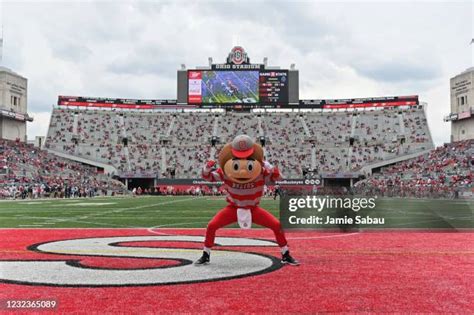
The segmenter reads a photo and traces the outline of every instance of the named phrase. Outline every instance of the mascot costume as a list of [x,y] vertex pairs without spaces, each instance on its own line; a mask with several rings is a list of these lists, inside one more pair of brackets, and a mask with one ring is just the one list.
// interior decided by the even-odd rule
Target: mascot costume
[[232,142],[225,145],[220,152],[218,158],[219,168],[215,169],[216,161],[208,161],[202,172],[202,177],[208,181],[223,181],[227,194],[228,205],[219,211],[209,223],[207,227],[203,253],[202,257],[195,262],[196,265],[204,265],[210,263],[210,251],[214,244],[215,236],[217,230],[232,223],[237,222],[242,229],[250,229],[252,222],[259,225],[269,228],[274,232],[277,242],[281,249],[283,264],[300,265],[290,254],[285,236],[280,223],[272,214],[258,206],[264,189],[264,185],[273,183],[281,178],[278,168],[265,161],[262,147],[246,135],[238,135]]

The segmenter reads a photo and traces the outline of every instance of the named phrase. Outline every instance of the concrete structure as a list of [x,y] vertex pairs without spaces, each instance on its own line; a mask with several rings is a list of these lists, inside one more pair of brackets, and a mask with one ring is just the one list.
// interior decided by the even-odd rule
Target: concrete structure
[[449,115],[445,117],[445,121],[451,121],[451,141],[454,142],[463,140],[474,139],[474,67],[472,67],[450,79],[451,107],[451,111]]
[[7,68],[0,65],[0,138],[11,140],[16,140],[18,139],[23,142],[27,140],[26,125],[27,121],[32,121],[32,118],[27,115],[27,79]]
[[27,143],[33,145],[33,146],[38,148],[43,149],[45,140],[47,138],[44,136],[35,136],[35,139],[33,140],[28,140]]

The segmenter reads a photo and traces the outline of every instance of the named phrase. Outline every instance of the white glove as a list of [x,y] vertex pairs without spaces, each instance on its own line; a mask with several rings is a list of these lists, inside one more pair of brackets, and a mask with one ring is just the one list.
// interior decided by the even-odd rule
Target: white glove
[[273,169],[273,165],[271,165],[268,161],[264,161],[263,166],[264,168],[270,171]]

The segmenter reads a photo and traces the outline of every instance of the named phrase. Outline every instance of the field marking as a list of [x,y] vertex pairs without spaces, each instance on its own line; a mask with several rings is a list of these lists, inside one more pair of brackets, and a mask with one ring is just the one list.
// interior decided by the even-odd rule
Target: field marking
[[297,240],[314,239],[318,239],[329,238],[340,237],[349,236],[353,235],[360,234],[360,232],[356,232],[354,233],[348,233],[333,235],[320,236],[310,237],[291,237],[286,239],[291,240]]
[[95,206],[110,205],[114,205],[118,203],[116,202],[80,202],[76,203],[72,203],[65,205],[60,204],[58,205],[53,205],[50,207],[62,207],[66,206],[71,207],[82,207]]
[[[94,211],[86,215],[75,216],[71,218],[57,217],[36,217],[24,216],[21,218],[28,219],[40,219],[44,221],[44,224],[54,224],[66,222],[92,224],[106,226],[114,226],[122,228],[125,227],[139,228],[140,227],[125,225],[121,225],[110,223],[103,223],[83,221],[83,219],[88,219],[88,218],[101,216],[107,214],[113,214],[123,212],[129,210],[134,210],[153,207],[156,206],[171,204],[180,202],[191,201],[198,199],[202,199],[204,196],[198,196],[200,197],[177,199],[175,199],[163,202],[132,207],[115,209],[107,211],[102,212]],[[40,227],[43,225],[36,225],[36,227]],[[157,210],[157,212],[161,210]]]
[[[163,233],[164,232],[153,231],[153,229],[165,227],[181,225],[191,225],[204,223],[208,223],[208,221],[204,222],[199,222],[183,223],[179,223],[167,224],[159,225],[148,228],[147,227],[147,232],[154,234],[168,235],[172,235],[171,234]],[[206,229],[204,228],[198,228],[201,229]]]
[[[447,223],[440,218],[435,218],[435,219],[419,221],[405,222],[406,223],[391,224],[391,226],[401,226],[412,225],[416,225],[420,223],[425,223],[438,221]],[[455,227],[451,227],[449,228],[455,229]]]
[[[333,235],[320,236],[312,237],[290,237],[286,239],[288,240],[296,240],[315,239],[332,238],[337,237],[352,236],[350,235],[360,234],[360,232],[357,232],[353,233],[348,233]],[[171,235],[169,234],[157,231],[154,231],[154,229],[165,227],[181,225],[190,225],[195,224],[208,223],[207,221],[205,222],[201,222],[183,223],[165,224],[152,227],[148,228],[147,232],[154,234],[167,235]],[[232,228],[236,230],[242,230],[239,228]],[[258,228],[261,229],[265,230],[268,228]],[[205,230],[207,228],[197,228],[199,229],[203,229]]]
[[[363,251],[355,250],[333,251],[327,250],[312,250],[310,251],[305,251],[305,253],[314,253],[320,255],[349,254],[374,255],[444,255],[465,255],[467,256],[474,255],[474,252],[470,251],[432,251],[428,252],[416,251],[409,251],[405,252],[399,251],[373,251],[367,250]],[[96,254],[115,253],[125,254],[134,253],[149,253],[149,251],[139,251],[140,247],[134,247],[133,251],[122,250],[120,251],[115,250],[113,251],[93,251],[89,250],[80,252],[79,250],[70,251],[71,254],[76,253],[98,253]],[[187,252],[191,249],[167,248],[153,247],[160,250],[160,252]],[[0,250],[1,253],[29,253],[29,251],[25,250]],[[220,252],[218,250],[212,253],[214,254]],[[68,251],[62,251],[65,253]],[[217,236],[216,240],[219,238]]]
[[[66,222],[77,222],[77,220],[87,219],[93,217],[101,216],[107,214],[118,213],[123,212],[129,210],[135,210],[140,209],[169,204],[188,201],[192,201],[196,199],[200,199],[200,197],[196,198],[192,198],[180,199],[173,200],[157,203],[151,204],[132,207],[115,209],[107,211],[102,212],[98,211],[94,211],[93,213],[85,215],[73,217],[73,218],[50,219],[51,220],[57,222],[55,223]],[[43,218],[47,220],[48,220],[48,218]]]
[[[334,250],[326,249],[318,249],[314,250],[306,250],[305,253],[308,253],[320,255],[337,255],[344,254],[367,255],[456,255],[469,256],[474,255],[474,251],[466,250],[430,250],[428,251],[412,249],[406,251],[394,249],[380,250],[360,249]],[[77,250],[71,251],[62,251],[65,253],[95,253],[97,254],[114,253],[126,254],[131,253],[148,253],[149,251],[138,246],[133,246],[133,249],[124,248],[123,250],[119,250],[115,249],[110,251],[102,250],[98,251],[86,250],[81,251]],[[161,251],[159,252],[187,252],[191,249],[185,248],[172,248],[152,247]],[[19,250],[11,249],[0,249],[0,253],[18,253],[22,254],[26,253],[30,253],[30,251],[26,249]],[[277,247],[277,243],[273,246],[269,246],[269,248]],[[220,237],[216,237],[217,242]],[[213,253],[217,253],[220,251],[218,250]],[[131,243],[135,243],[133,240]]]
[[[88,230],[86,229],[95,230],[117,230],[116,228],[112,227],[109,228],[105,227],[48,227],[49,229],[60,230]],[[186,230],[205,230],[205,228],[197,228],[193,227],[189,228],[170,228],[164,227],[160,229],[167,230],[179,230],[177,229]],[[126,230],[145,230],[145,231],[149,228],[145,226],[141,226],[143,227],[122,227],[119,229]],[[6,227],[4,228],[0,227],[0,232],[3,230],[30,230],[31,228],[10,227]],[[240,228],[225,228],[231,230],[235,229],[235,230],[239,229],[240,231]],[[257,230],[262,230],[266,228],[264,228],[254,228]],[[86,221],[81,221],[84,222]]]
[[[86,224],[90,224],[102,226],[110,226],[110,225],[121,228],[139,228],[141,227],[137,227],[128,225],[122,225],[110,223],[105,223],[93,222],[80,220],[77,220],[73,221],[69,221],[69,222]],[[56,224],[56,222],[52,223],[49,224]]]
[[[109,196],[101,196],[97,197],[91,197],[69,198],[54,198],[20,199],[16,200],[8,199],[0,199],[0,209],[3,203],[22,204],[26,204],[30,202],[54,203],[63,203],[65,204],[84,201],[118,201],[140,199],[140,200],[147,199],[163,199],[167,196],[142,196],[138,198],[129,196],[120,197],[114,196],[115,197]],[[179,200],[195,199],[197,197],[195,196],[173,196],[175,201],[178,197]],[[197,196],[198,197],[205,197],[203,196]]]
[[[86,224],[90,224],[104,226],[108,226],[110,225],[123,228],[145,229],[147,228],[145,227],[141,227],[126,225],[122,225],[110,223],[104,223],[94,222],[79,220],[68,219],[67,223],[68,222]],[[57,217],[48,217],[46,218],[42,217],[37,217],[23,216],[20,218],[25,219],[42,219],[51,220],[46,222],[38,223],[35,226],[49,225],[54,224],[54,225],[60,222],[59,220],[62,220],[63,217],[55,218]],[[31,226],[29,225],[18,225],[21,226]],[[69,228],[65,228],[63,229],[67,229]],[[77,229],[81,229],[83,228],[79,228]],[[53,228],[55,227],[50,227]]]

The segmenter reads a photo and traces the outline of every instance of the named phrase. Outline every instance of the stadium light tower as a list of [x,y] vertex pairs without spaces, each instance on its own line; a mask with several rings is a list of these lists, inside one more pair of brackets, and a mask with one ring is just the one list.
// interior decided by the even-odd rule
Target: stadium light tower
[[290,69],[292,70],[295,70],[296,67],[295,63],[293,63],[290,65]]
[[[470,42],[471,50],[471,58],[472,56],[471,60],[474,60],[473,57],[474,59],[474,38],[472,38]],[[2,35],[2,41],[3,39],[3,33]],[[472,67],[472,64],[471,65]]]
[[213,59],[212,57],[208,57],[209,67],[212,67]]
[[186,65],[185,64],[181,64],[181,70],[186,70]]
[[264,67],[266,68],[268,60],[268,57],[264,57],[263,60]]

